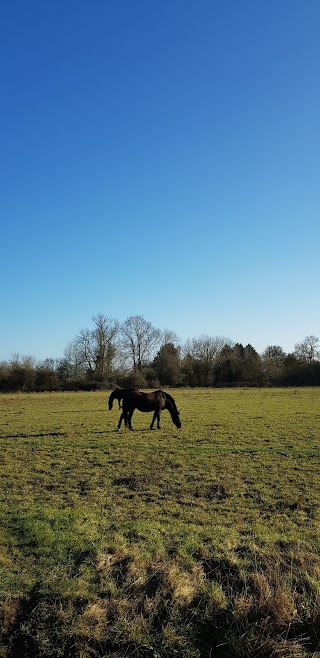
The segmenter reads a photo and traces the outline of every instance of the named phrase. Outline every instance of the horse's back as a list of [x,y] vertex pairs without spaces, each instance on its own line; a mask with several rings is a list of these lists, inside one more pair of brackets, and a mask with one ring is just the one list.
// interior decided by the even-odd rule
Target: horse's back
[[125,396],[123,400],[123,404],[125,409],[137,409],[143,412],[153,411],[157,409],[163,409],[165,406],[165,402],[166,400],[164,391],[158,390],[153,392],[149,393],[137,391],[133,391],[129,393]]

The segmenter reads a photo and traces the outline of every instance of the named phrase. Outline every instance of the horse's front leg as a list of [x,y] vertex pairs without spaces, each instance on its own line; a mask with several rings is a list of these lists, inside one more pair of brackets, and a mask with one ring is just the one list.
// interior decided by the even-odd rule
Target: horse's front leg
[[126,426],[126,420],[125,415],[122,411],[122,414],[121,414],[117,428],[118,432],[120,430],[121,424],[124,419],[125,423]]
[[157,420],[157,428],[160,429],[160,413],[157,409],[154,413],[151,424],[150,423],[150,428],[152,431],[155,420]]

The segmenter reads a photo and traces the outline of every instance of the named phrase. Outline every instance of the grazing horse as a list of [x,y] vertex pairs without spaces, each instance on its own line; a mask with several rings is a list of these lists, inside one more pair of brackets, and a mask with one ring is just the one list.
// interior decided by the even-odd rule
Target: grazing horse
[[173,397],[167,393],[161,390],[159,390],[149,393],[134,391],[126,393],[123,397],[122,413],[120,417],[117,429],[119,430],[123,419],[125,423],[125,426],[132,430],[132,426],[131,421],[134,410],[137,409],[143,412],[154,412],[150,428],[153,429],[154,422],[157,420],[157,428],[160,429],[160,414],[162,410],[167,409],[171,416],[173,422],[177,428],[181,428],[181,422],[178,409],[177,408]]
[[123,388],[125,389],[119,388],[115,388],[112,392],[109,397],[108,403],[109,409],[110,411],[112,408],[114,399],[118,400],[119,410],[120,408],[121,410],[122,406],[120,403],[121,401],[127,393],[135,391],[137,389],[131,388]]

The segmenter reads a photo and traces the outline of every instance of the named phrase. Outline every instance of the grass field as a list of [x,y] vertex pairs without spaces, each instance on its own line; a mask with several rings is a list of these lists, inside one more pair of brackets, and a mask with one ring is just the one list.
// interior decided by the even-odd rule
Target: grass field
[[16,394],[0,396],[0,535],[1,657],[105,657],[187,658],[240,657],[320,657],[320,389],[172,390],[181,415],[182,429],[177,431],[167,411],[162,414],[162,430],[148,430],[152,415],[134,412],[133,431],[114,432],[119,416],[116,403],[112,412],[107,410],[108,392],[80,393]]

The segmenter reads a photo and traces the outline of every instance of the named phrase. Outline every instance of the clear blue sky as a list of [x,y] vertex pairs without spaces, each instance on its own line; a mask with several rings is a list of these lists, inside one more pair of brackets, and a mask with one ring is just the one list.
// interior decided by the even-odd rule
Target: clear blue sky
[[1,252],[1,296],[0,359],[9,359],[13,353],[41,358],[59,357],[81,328],[92,328],[91,317],[99,312],[123,322],[129,315],[141,315],[157,328],[174,330],[183,340],[204,334],[223,335],[261,351],[269,344],[279,344],[288,352],[308,334],[320,335],[319,285],[320,281],[320,4],[318,0],[90,0],[11,0],[0,5],[1,92],[1,170],[0,174]]

